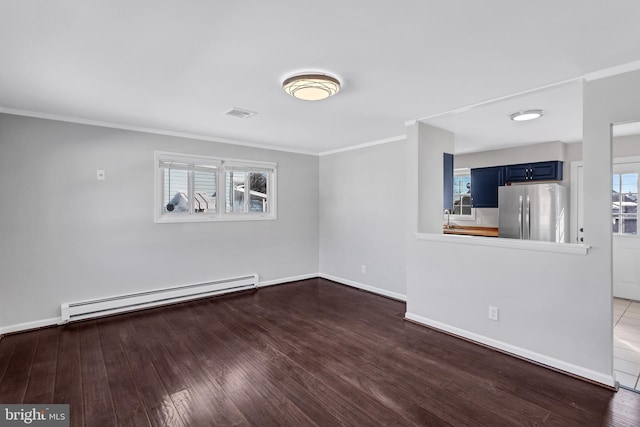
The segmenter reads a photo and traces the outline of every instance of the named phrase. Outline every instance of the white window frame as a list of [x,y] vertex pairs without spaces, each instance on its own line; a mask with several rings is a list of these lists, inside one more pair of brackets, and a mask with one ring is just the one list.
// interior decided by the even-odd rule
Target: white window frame
[[[214,222],[221,221],[238,221],[271,220],[277,219],[277,163],[233,159],[202,155],[160,151],[154,151],[154,223]],[[198,213],[188,212],[177,214],[166,214],[163,209],[164,197],[163,199],[164,183],[163,169],[160,162],[173,162],[180,163],[203,164],[216,168],[216,212],[204,212]],[[267,201],[269,208],[269,212],[252,212],[248,208],[243,212],[226,213],[226,195],[227,189],[226,172],[230,167],[239,170],[268,172],[267,189]],[[247,208],[249,205],[249,197],[245,198]],[[190,179],[189,186],[189,192],[193,191]]]
[[[449,219],[456,220],[476,220],[476,210],[472,205],[471,209],[471,213],[469,215],[457,214],[451,214]],[[454,176],[463,176],[470,175],[470,168],[458,168],[454,170]],[[444,218],[446,221],[446,214]]]
[[[633,174],[638,174],[640,180],[640,157],[629,157],[621,161],[618,159],[614,159],[613,163],[612,172],[612,179],[614,175]],[[612,235],[616,237],[632,238],[636,238],[640,237],[640,232],[633,234],[621,233],[621,226],[617,233],[612,231]],[[640,221],[640,212],[636,213],[637,221]],[[640,181],[639,184],[640,187]],[[612,217],[613,220],[613,214]]]

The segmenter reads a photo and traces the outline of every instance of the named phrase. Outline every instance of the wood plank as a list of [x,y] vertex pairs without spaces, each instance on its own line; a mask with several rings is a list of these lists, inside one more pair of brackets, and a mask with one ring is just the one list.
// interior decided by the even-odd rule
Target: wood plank
[[[337,425],[336,420],[320,405],[315,402],[312,396],[302,390],[297,389],[295,393],[287,393],[291,390],[285,388],[285,392],[270,379],[265,380],[264,370],[257,368],[269,361],[252,352],[250,348],[240,355],[229,349],[229,344],[220,339],[211,329],[218,329],[218,333],[227,330],[218,322],[213,323],[199,315],[199,322],[203,321],[214,326],[196,330],[189,327],[178,318],[167,316],[168,322],[180,337],[184,344],[193,350],[206,374],[217,387],[220,393],[218,396],[231,402],[242,402],[240,410],[244,417],[254,422],[285,422],[288,418],[290,423],[297,422],[309,425],[317,423],[321,425]],[[194,304],[193,311],[196,315],[206,313],[201,307]],[[301,401],[316,414],[311,415],[297,404]],[[249,390],[246,383],[250,383],[252,386]],[[256,375],[258,370],[261,375]]]
[[[169,331],[171,330],[162,317],[162,311],[151,310],[136,318],[135,323],[138,335],[145,336],[149,355],[183,421],[188,425],[233,425],[228,418],[229,411],[222,410],[218,412],[215,410],[217,393],[203,374],[196,362],[186,349],[182,349],[178,339]],[[177,308],[170,306],[169,310]]]
[[139,392],[120,341],[117,325],[122,321],[119,317],[114,319],[103,319],[97,322],[98,332],[104,359],[105,367],[118,425],[123,426],[141,427],[151,425]]
[[0,383],[2,383],[3,378],[6,372],[17,341],[16,339],[16,335],[12,335],[8,336],[3,336],[0,340]]
[[84,426],[84,400],[82,383],[80,345],[78,324],[70,324],[61,327],[58,349],[58,354],[53,398],[52,403],[57,404],[70,404],[70,426]]
[[26,392],[25,391],[24,403],[41,404],[52,403],[54,391],[57,366],[58,350],[59,339],[61,330],[58,328],[44,328],[39,334],[39,338]]
[[101,426],[116,425],[117,419],[114,409],[111,392],[109,387],[107,374],[97,328],[95,320],[79,324],[78,330],[80,343],[81,371],[84,402],[84,423],[88,426]]
[[130,317],[122,315],[123,321],[118,323],[119,337],[128,361],[132,378],[138,389],[151,424],[159,427],[168,426],[181,427],[186,426],[178,413],[177,409],[169,395],[145,348],[141,343],[144,338],[138,337]]
[[[28,332],[21,334],[15,335],[11,337],[14,342],[15,347],[7,364],[6,371],[0,384],[0,403],[22,404],[29,381],[32,365],[40,335],[36,332]],[[0,341],[0,345],[4,345],[8,338],[4,338]]]

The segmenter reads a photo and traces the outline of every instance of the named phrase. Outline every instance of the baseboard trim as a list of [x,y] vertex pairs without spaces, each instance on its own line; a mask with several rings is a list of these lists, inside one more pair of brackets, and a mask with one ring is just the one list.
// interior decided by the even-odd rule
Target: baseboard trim
[[298,281],[316,278],[319,277],[319,273],[311,273],[307,274],[277,279],[273,280],[263,281],[259,281],[258,288],[288,283]]
[[61,323],[61,317],[54,317],[56,318],[51,318],[22,323],[0,327],[0,335],[8,334],[12,333],[21,332],[57,325]]
[[339,277],[323,273],[319,273],[317,277],[323,278],[329,280],[345,285],[353,287],[386,297],[404,302],[406,302],[406,295],[401,294],[372,286]]
[[405,319],[424,326],[439,330],[446,333],[502,352],[543,366],[590,382],[596,383],[609,389],[616,390],[616,382],[614,376],[605,374],[535,352],[500,341],[462,329],[414,314],[407,312],[405,315]]
[[[50,318],[16,324],[4,326],[0,326],[0,336],[7,334],[22,332],[62,324],[62,317],[53,317],[55,318]],[[257,287],[259,288],[287,283],[302,280],[310,279],[319,277],[319,273],[311,273],[309,274],[301,275],[265,281],[259,281]]]

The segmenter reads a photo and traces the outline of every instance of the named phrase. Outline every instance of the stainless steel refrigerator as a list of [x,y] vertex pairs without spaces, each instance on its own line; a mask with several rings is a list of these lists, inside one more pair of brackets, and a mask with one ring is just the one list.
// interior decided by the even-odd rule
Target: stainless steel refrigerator
[[569,221],[567,188],[557,183],[541,183],[537,184],[502,186],[498,188],[499,222],[499,237],[504,238],[558,242],[569,242]]

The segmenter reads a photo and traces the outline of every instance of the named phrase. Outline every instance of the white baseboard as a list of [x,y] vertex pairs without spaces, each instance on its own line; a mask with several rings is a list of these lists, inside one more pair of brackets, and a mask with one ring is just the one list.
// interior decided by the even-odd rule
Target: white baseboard
[[405,318],[414,322],[446,332],[487,346],[552,368],[610,387],[615,387],[616,383],[615,379],[612,374],[607,374],[595,371],[519,347],[443,323],[407,312]]
[[323,273],[319,273],[318,276],[319,277],[339,283],[374,293],[380,295],[401,301],[406,302],[406,295],[401,294],[372,286],[357,282],[351,280],[338,277]]
[[17,332],[25,331],[55,325],[61,324],[61,317],[54,317],[56,318],[51,318],[28,322],[0,327],[0,335]]
[[258,288],[288,283],[296,281],[311,279],[319,277],[319,273],[309,273],[309,274],[294,276],[272,280],[266,281],[259,281]]
[[[18,332],[22,332],[34,329],[56,325],[63,323],[61,317],[54,317],[56,318],[51,318],[27,322],[4,326],[0,326],[0,335]],[[319,273],[312,273],[308,274],[266,281],[260,281],[257,285],[258,288],[286,283],[313,278],[319,277]]]

